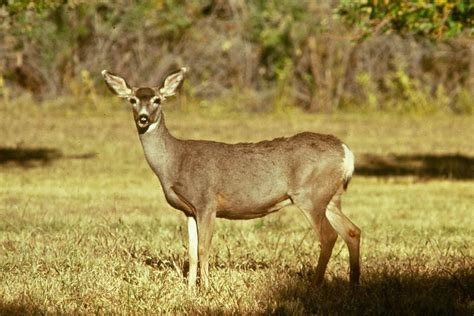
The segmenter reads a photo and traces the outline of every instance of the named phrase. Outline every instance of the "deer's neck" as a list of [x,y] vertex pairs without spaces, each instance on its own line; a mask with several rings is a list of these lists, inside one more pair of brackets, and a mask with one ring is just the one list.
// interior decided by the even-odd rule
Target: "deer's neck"
[[147,131],[139,135],[146,159],[152,169],[159,178],[162,185],[166,182],[175,162],[179,155],[179,140],[172,136],[169,132],[166,126],[163,113],[162,113],[160,118],[156,125],[150,125]]

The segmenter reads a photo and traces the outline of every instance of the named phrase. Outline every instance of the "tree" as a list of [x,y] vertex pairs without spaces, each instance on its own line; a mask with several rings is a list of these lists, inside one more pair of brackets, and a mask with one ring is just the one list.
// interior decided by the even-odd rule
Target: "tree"
[[474,35],[474,2],[467,0],[437,0],[433,1],[421,0],[400,1],[396,0],[342,0],[337,12],[347,21],[352,24],[359,25],[362,29],[365,37],[373,33],[385,33],[390,32],[409,33],[426,36],[432,39],[438,39],[452,37],[461,32],[466,31],[471,35]]

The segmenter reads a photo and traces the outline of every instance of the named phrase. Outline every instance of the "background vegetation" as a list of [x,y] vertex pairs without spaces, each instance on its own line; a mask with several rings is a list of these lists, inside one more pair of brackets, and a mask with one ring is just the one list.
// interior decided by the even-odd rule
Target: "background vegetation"
[[[231,97],[237,101],[230,107],[240,110],[272,110],[295,106],[312,111],[332,111],[341,109],[417,112],[471,113],[474,87],[474,55],[473,28],[474,4],[468,0],[408,1],[370,0],[348,1],[310,1],[274,0],[270,1],[202,0],[182,1],[178,0],[104,1],[5,0],[0,2],[0,93],[8,100],[29,91],[35,98],[48,99],[71,95],[77,97],[102,95],[104,89],[99,77],[100,70],[106,68],[126,76],[134,84],[158,84],[166,73],[186,64],[190,69],[186,94],[197,101]],[[82,101],[91,104],[90,98]]]

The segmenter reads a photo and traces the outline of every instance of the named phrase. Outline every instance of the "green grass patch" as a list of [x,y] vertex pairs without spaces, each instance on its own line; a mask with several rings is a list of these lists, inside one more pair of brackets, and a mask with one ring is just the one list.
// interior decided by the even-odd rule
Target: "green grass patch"
[[[362,229],[362,278],[360,287],[350,287],[348,283],[348,254],[344,244],[339,239],[329,264],[325,284],[319,288],[314,286],[314,275],[319,249],[315,235],[303,215],[291,207],[264,218],[250,221],[217,220],[211,256],[210,289],[191,293],[186,288],[185,276],[187,268],[187,235],[184,215],[167,205],[158,182],[145,162],[130,112],[119,110],[72,111],[12,109],[2,105],[0,127],[2,134],[0,165],[0,314],[82,313],[154,314],[159,313],[224,313],[253,314],[267,313],[318,314],[472,314],[474,307],[473,211],[474,200],[472,171],[474,123],[473,117],[451,116],[412,117],[356,114],[308,115],[296,112],[277,114],[211,113],[190,109],[184,112],[165,109],[168,127],[175,136],[197,139],[203,138],[230,142],[253,141],[287,135],[306,130],[335,134],[349,144],[355,153],[358,167],[366,171],[355,176],[344,199],[344,210]],[[451,166],[443,157],[462,157],[464,162],[455,171],[467,177],[453,177],[448,168],[426,169],[426,160],[416,158],[434,156]],[[368,158],[379,158],[377,166]]]

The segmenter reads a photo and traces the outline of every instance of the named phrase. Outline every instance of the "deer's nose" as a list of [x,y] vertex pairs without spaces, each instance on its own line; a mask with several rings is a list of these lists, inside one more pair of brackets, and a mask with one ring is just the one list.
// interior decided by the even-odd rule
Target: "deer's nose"
[[149,119],[147,115],[143,114],[139,116],[138,119],[139,123],[144,125],[148,123]]

